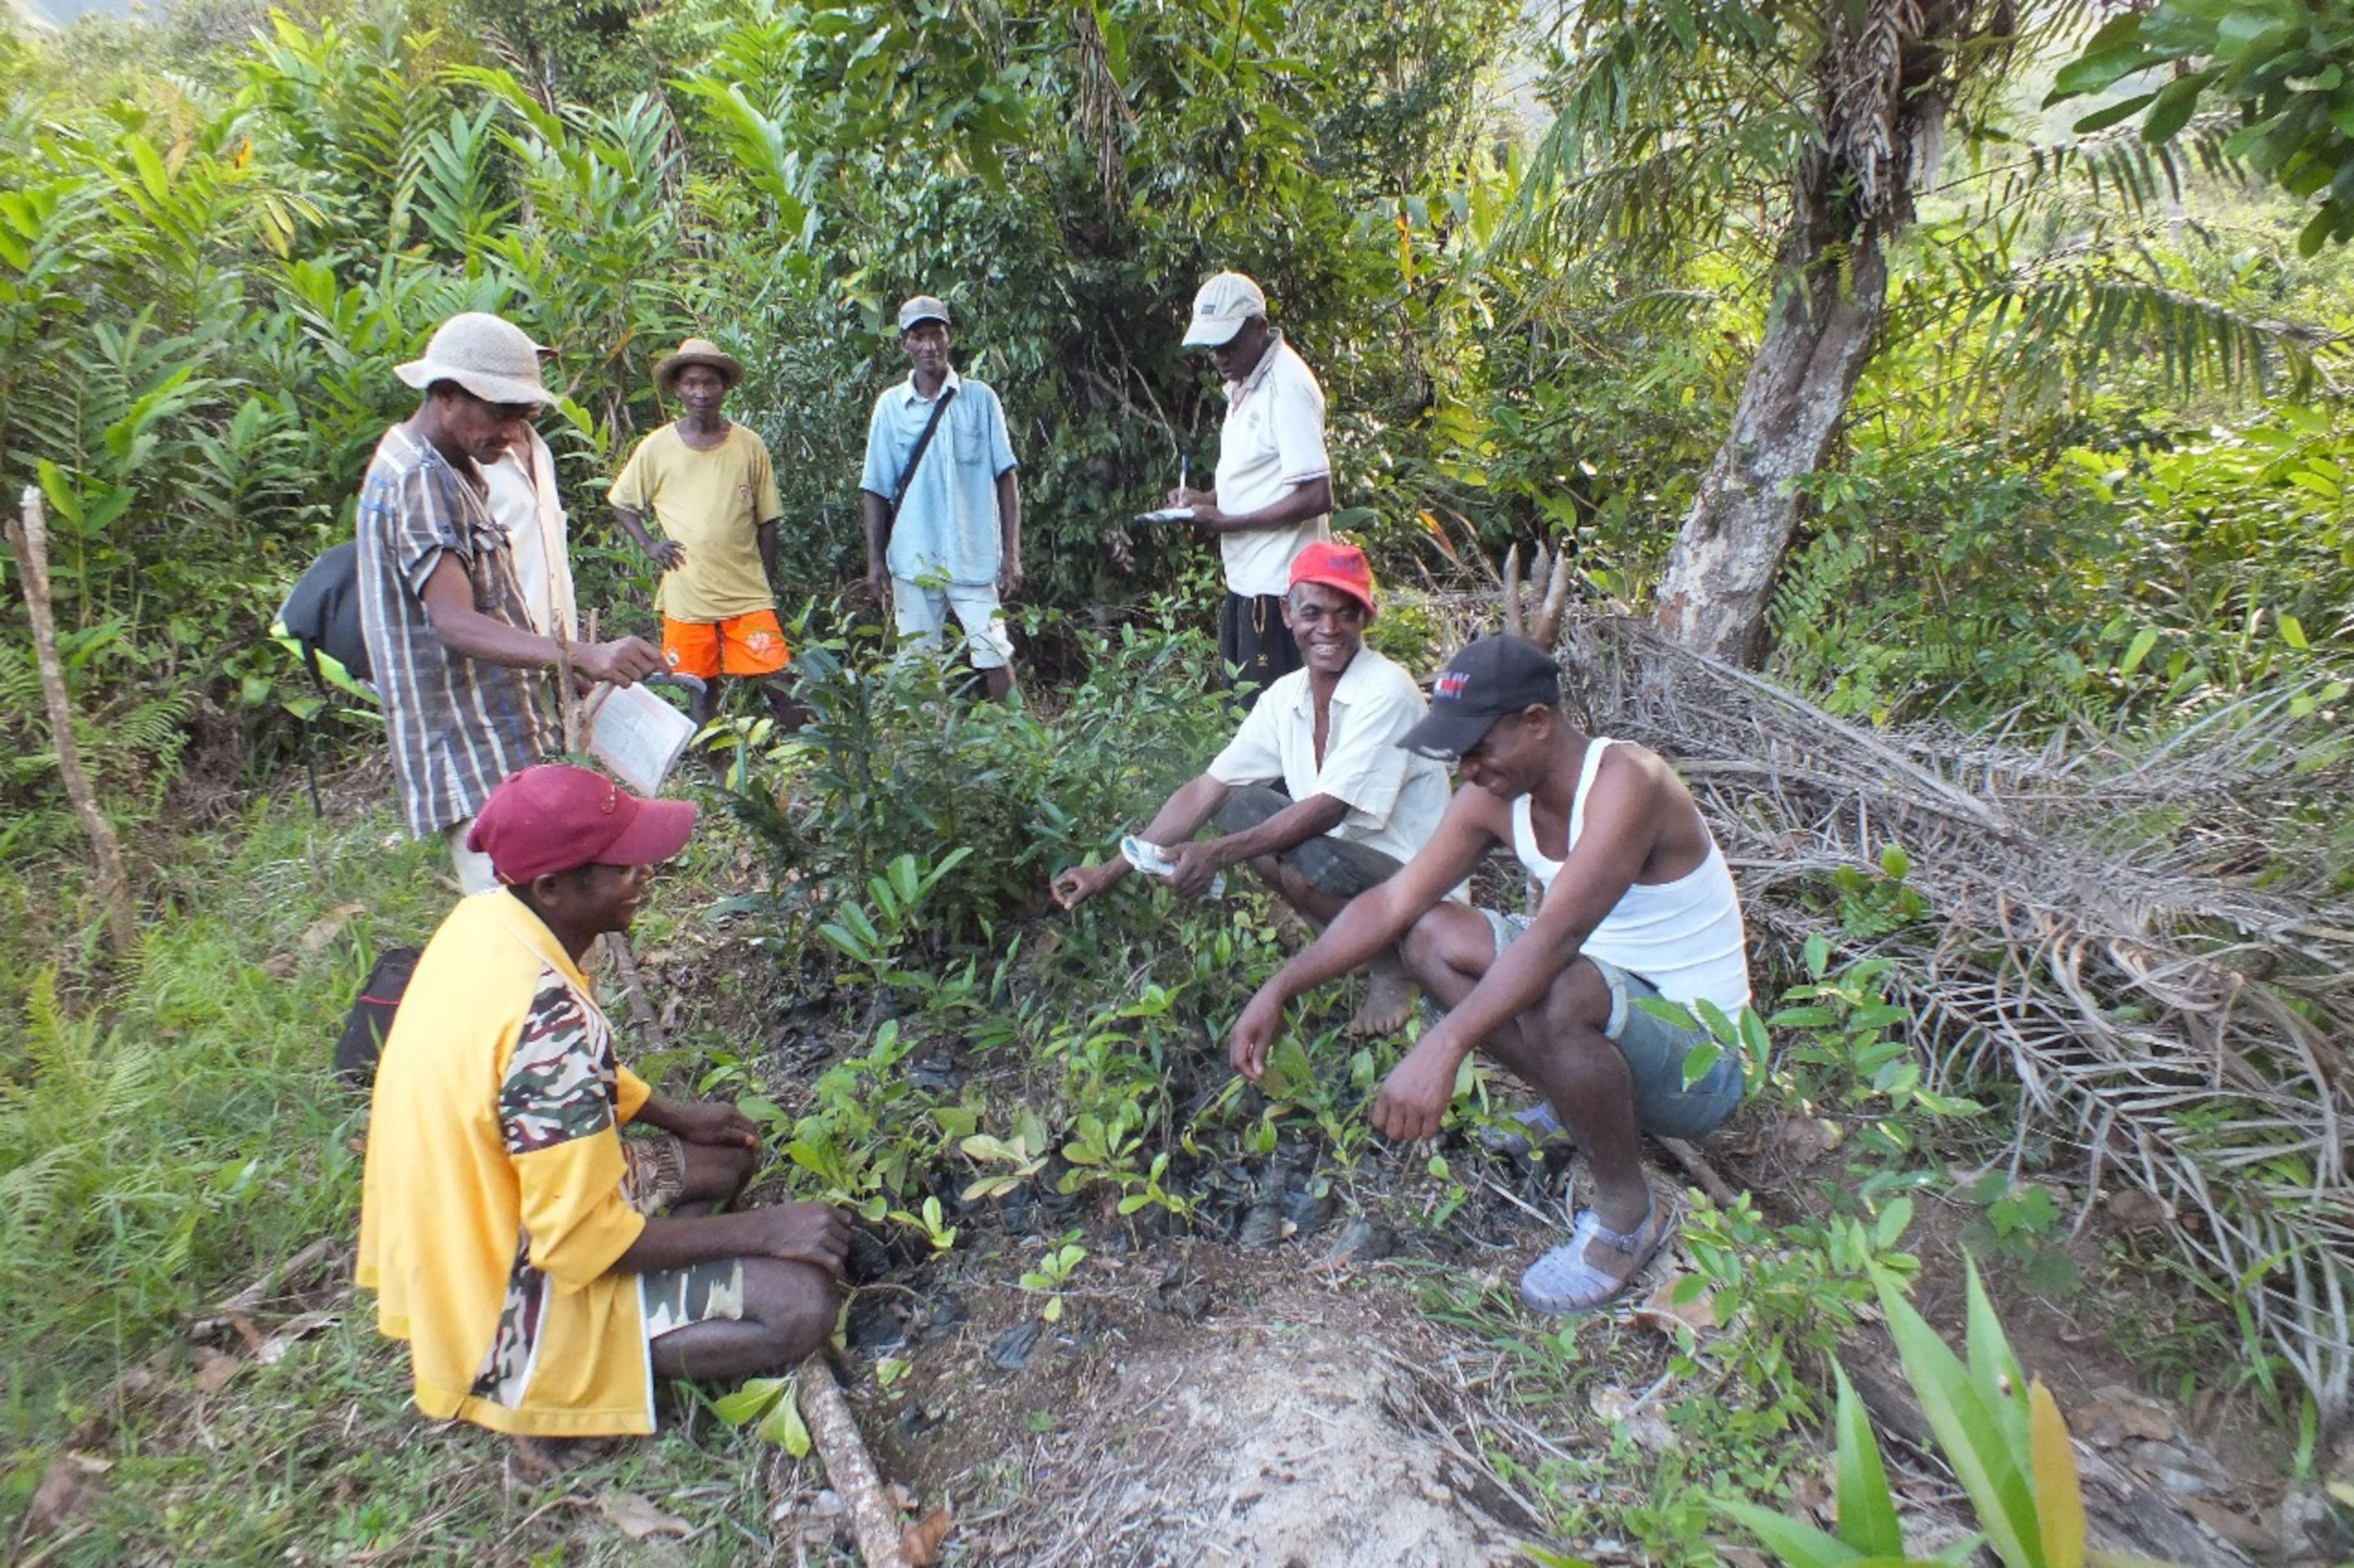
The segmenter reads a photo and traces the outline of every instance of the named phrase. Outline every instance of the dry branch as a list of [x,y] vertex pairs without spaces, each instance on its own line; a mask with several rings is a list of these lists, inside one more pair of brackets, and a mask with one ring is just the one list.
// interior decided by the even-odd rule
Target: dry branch
[[128,960],[137,950],[137,929],[129,878],[117,836],[101,807],[80,757],[69,695],[58,650],[48,571],[46,522],[39,490],[29,485],[24,490],[22,517],[7,524],[6,539],[18,558],[41,682],[60,774],[69,800],[81,822],[97,863],[100,889],[107,908],[111,948],[118,960]]
[[909,1568],[895,1502],[885,1489],[838,1383],[822,1357],[812,1357],[801,1366],[797,1381],[799,1407],[832,1487],[848,1509],[855,1542],[867,1568]]
[[[2354,1413],[2354,1192],[2347,1145],[2354,1117],[2354,906],[2298,890],[2333,885],[2282,823],[2294,803],[2338,810],[2354,792],[2347,764],[2307,743],[2282,695],[2221,710],[2138,755],[2097,736],[2066,735],[2033,751],[1994,735],[1869,730],[1842,721],[1748,673],[1675,646],[1638,622],[1608,619],[1569,630],[1584,703],[1600,732],[1640,741],[1676,762],[1736,867],[1751,931],[1789,949],[1819,934],[1844,961],[1889,956],[1892,999],[1910,1005],[1914,1042],[1933,1082],[1957,1087],[1999,1079],[2019,1086],[2012,1160],[2048,1139],[2082,1157],[2087,1188],[2131,1186],[2158,1200],[2177,1245],[2221,1299],[2243,1298],[2259,1330],[2335,1420]],[[1836,870],[1876,871],[1887,842],[1902,843],[1929,917],[1867,935],[1845,927],[1821,880]]]

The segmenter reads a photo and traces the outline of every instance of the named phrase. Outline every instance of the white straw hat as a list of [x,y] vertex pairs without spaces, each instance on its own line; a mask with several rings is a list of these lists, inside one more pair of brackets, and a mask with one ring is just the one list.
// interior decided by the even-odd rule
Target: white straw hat
[[438,381],[451,381],[483,401],[503,404],[543,404],[553,400],[540,376],[540,348],[517,327],[499,316],[484,313],[465,313],[449,318],[434,334],[422,358],[398,366],[394,373],[408,386],[424,390]]

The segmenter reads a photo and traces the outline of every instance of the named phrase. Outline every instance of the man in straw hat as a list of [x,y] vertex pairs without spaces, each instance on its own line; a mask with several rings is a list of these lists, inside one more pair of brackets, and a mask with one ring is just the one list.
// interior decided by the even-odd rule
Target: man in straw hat
[[[790,657],[775,609],[776,532],[782,510],[769,450],[756,432],[726,418],[722,405],[743,376],[741,364],[706,338],[690,338],[655,366],[656,385],[682,407],[681,418],[643,438],[611,486],[609,499],[623,529],[663,571],[663,654],[671,670],[705,683],[694,708],[698,723],[707,723],[717,710],[721,676],[760,679],[778,724],[795,728],[802,718],[782,677]],[[650,511],[663,538],[650,537],[642,516]]]
[[[1370,567],[1357,546],[1328,540],[1308,546],[1291,564],[1283,615],[1305,653],[1305,667],[1278,680],[1245,717],[1235,736],[1204,774],[1177,789],[1142,832],[1140,849],[1161,851],[1170,864],[1165,874],[1179,895],[1197,897],[1224,868],[1248,863],[1301,915],[1321,928],[1352,900],[1395,874],[1426,842],[1447,807],[1447,787],[1444,767],[1402,749],[1399,743],[1425,715],[1426,706],[1411,674],[1363,643],[1364,628],[1377,613]],[[1364,956],[1370,984],[1350,1028],[1353,1034],[1386,1033],[1403,1024],[1414,995],[1396,952],[1384,948]],[[1053,883],[1056,902],[1067,911],[1108,889],[1132,868],[1126,855],[1064,872]],[[1206,823],[1215,823],[1219,836],[1195,842],[1193,835]]]
[[1278,331],[1268,326],[1267,300],[1257,283],[1243,273],[1228,271],[1214,275],[1199,289],[1182,346],[1205,352],[1228,397],[1213,488],[1203,492],[1181,486],[1168,494],[1169,505],[1191,508],[1193,528],[1219,541],[1227,588],[1217,628],[1220,653],[1245,691],[1240,702],[1247,707],[1280,677],[1300,667],[1300,652],[1282,616],[1289,564],[1305,549],[1328,536],[1333,491],[1325,440],[1325,399],[1313,373]]
[[[357,572],[362,627],[382,701],[396,783],[412,835],[448,832],[461,886],[472,894],[495,887],[488,860],[466,848],[466,828],[493,789],[505,778],[560,749],[561,736],[538,676],[559,662],[558,644],[534,629],[506,532],[492,511],[484,471],[518,440],[549,397],[540,376],[540,350],[521,330],[495,315],[468,312],[440,324],[421,358],[396,367],[400,379],[426,394],[414,416],[386,432],[366,473],[357,520]],[[660,652],[637,638],[572,646],[571,663],[587,680],[628,684],[660,671]]]
[[1014,456],[1002,404],[991,386],[958,373],[951,363],[949,309],[938,298],[919,294],[904,302],[897,313],[900,345],[911,367],[909,378],[881,394],[872,413],[861,482],[869,590],[896,611],[896,630],[904,646],[938,643],[952,611],[965,634],[965,648],[990,696],[1002,702],[1016,685],[1002,605],[1022,587],[1021,498]]
[[833,1325],[849,1231],[840,1211],[801,1202],[722,1213],[758,1165],[758,1129],[732,1105],[667,1100],[617,1062],[611,1029],[579,964],[600,934],[628,929],[660,863],[683,850],[696,821],[692,802],[640,799],[587,768],[532,767],[504,783],[485,803],[471,836],[495,866],[504,892],[461,901],[421,955],[387,1036],[374,1086],[355,1278],[377,1295],[379,1330],[410,1343],[416,1404],[433,1418],[459,1417],[526,1440],[649,1433],[655,1427],[652,1376],[723,1380],[785,1370],[823,1345]]
[[[1465,1057],[1479,1049],[1543,1093],[1552,1118],[1530,1120],[1532,1131],[1568,1129],[1588,1160],[1593,1191],[1566,1243],[1537,1258],[1520,1282],[1524,1304],[1547,1314],[1591,1310],[1619,1296],[1663,1241],[1669,1212],[1644,1178],[1640,1134],[1694,1139],[1714,1128],[1739,1105],[1744,1085],[1738,1050],[1719,1050],[1709,1030],[1659,1016],[1660,1002],[1738,1015],[1752,996],[1742,915],[1728,865],[1686,789],[1665,760],[1637,745],[1585,735],[1562,710],[1559,669],[1546,651],[1522,638],[1500,635],[1468,644],[1436,680],[1428,715],[1398,743],[1426,757],[1453,757],[1461,784],[1427,844],[1400,873],[1350,905],[1317,941],[1260,987],[1232,1030],[1230,1058],[1245,1077],[1259,1079],[1290,1001],[1395,944],[1419,983],[1448,1010],[1384,1082],[1370,1116],[1378,1132],[1405,1141],[1438,1132]],[[1510,846],[1544,894],[1529,919],[1447,902],[1447,895],[1496,846]]]

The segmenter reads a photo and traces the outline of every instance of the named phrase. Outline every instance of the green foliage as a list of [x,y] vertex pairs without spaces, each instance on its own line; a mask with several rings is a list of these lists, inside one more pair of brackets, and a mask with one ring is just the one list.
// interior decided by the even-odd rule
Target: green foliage
[[2078,131],[2089,132],[2142,115],[2141,136],[2162,143],[2182,133],[2208,101],[2236,113],[2241,127],[2223,142],[2223,154],[2272,179],[2296,198],[2319,198],[2298,239],[2306,255],[2354,236],[2354,131],[2348,130],[2349,108],[2354,100],[2354,16],[2334,0],[2160,0],[2153,6],[2115,16],[2087,40],[2080,56],[2058,73],[2048,103],[2097,92],[2162,66],[2175,68],[2160,84],[2113,101],[2078,122]]
[[[2012,1351],[1974,1266],[1969,1274],[1966,1362],[1924,1319],[1892,1278],[1881,1277],[1878,1293],[1906,1373],[1942,1452],[1973,1506],[1982,1535],[1956,1544],[1931,1561],[1952,1565],[1967,1560],[1982,1542],[2009,1568],[2079,1568],[2135,1562],[2087,1548],[2078,1465],[2057,1403],[2039,1377],[2031,1382]],[[1842,1369],[1838,1372],[1836,1536],[1739,1499],[1724,1498],[1718,1506],[1757,1535],[1789,1568],[1829,1568],[1831,1564],[1872,1563],[1908,1568],[1919,1560],[1904,1555],[1891,1489],[1869,1422]]]
[[[165,919],[150,927],[135,973],[105,1013],[57,985],[53,973],[1,974],[12,1016],[5,1027],[25,1047],[0,1065],[0,1241],[16,1259],[73,1259],[73,1266],[0,1269],[0,1353],[9,1424],[19,1428],[48,1421],[58,1401],[144,1352],[160,1334],[248,1282],[257,1268],[345,1228],[358,1189],[358,1160],[345,1140],[357,1101],[317,1092],[331,1054],[333,1025],[371,961],[370,933],[418,938],[430,920],[402,880],[424,849],[387,857],[373,821],[340,839],[314,844],[303,828],[260,827],[241,856],[188,869],[190,882],[228,890],[203,918]],[[321,907],[365,895],[373,912],[330,930],[296,969],[264,969],[294,953]]]
[[[970,673],[922,655],[864,665],[837,646],[801,651],[800,694],[811,723],[779,747],[738,807],[791,878],[786,897],[790,916],[825,916],[864,898],[904,927],[888,867],[905,859],[925,905],[923,944],[934,953],[1037,907],[1050,873],[1108,849],[1139,805],[1159,799],[1208,760],[1231,721],[1212,671],[1215,653],[1200,631],[1175,630],[1175,611],[1158,609],[1159,629],[1130,623],[1116,637],[1083,635],[1091,674],[1066,694],[1065,711],[1051,723],[1028,707],[972,701],[963,691]],[[863,963],[876,938],[857,925],[862,913],[830,941]]]

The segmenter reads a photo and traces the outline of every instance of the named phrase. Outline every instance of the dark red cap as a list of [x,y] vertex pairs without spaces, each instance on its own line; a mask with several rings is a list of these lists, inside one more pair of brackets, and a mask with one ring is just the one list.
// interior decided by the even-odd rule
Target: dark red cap
[[1289,580],[1291,588],[1309,582],[1329,587],[1354,598],[1364,607],[1369,619],[1377,613],[1370,566],[1363,551],[1353,545],[1321,539],[1308,546],[1291,563]]
[[501,882],[515,886],[588,864],[635,865],[659,863],[677,854],[691,836],[698,813],[694,802],[638,798],[597,771],[564,763],[531,767],[507,779],[492,792],[466,838],[469,849],[488,855]]

